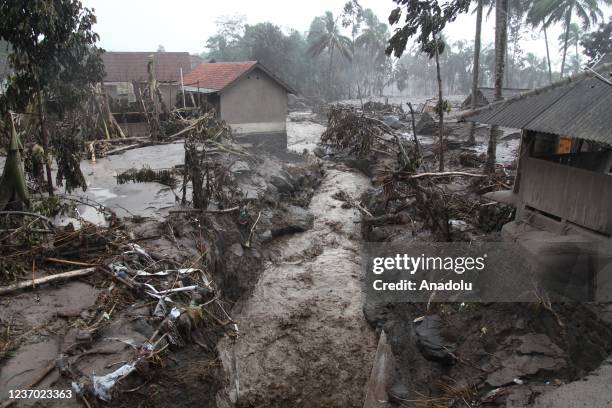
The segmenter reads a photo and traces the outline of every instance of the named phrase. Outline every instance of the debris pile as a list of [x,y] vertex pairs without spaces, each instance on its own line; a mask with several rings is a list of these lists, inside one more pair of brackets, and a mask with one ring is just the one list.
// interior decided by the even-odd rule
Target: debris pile
[[[139,344],[132,344],[134,351],[132,359],[110,373],[103,375],[89,375],[75,367],[75,362],[82,354],[65,353],[58,362],[58,366],[63,374],[71,378],[74,391],[82,397],[91,395],[108,402],[112,397],[115,384],[143,366],[148,365],[157,358],[167,349],[178,349],[191,342],[202,343],[201,328],[216,326],[224,330],[229,330],[234,336],[238,331],[238,327],[234,324],[210,277],[202,269],[188,268],[178,268],[173,262],[166,259],[155,259],[137,244],[128,243],[125,251],[106,266],[100,266],[112,274],[116,280],[130,289],[138,297],[153,300],[150,317],[146,319],[147,324],[156,328],[148,340]],[[95,336],[98,328],[93,326],[88,330],[91,337]],[[208,348],[215,345],[204,345],[202,347]]]

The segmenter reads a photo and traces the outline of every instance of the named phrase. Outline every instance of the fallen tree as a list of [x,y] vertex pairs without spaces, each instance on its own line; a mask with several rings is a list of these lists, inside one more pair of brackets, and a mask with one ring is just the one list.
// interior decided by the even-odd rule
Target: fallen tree
[[[444,172],[421,172],[422,162],[416,137],[412,143],[379,119],[368,116],[354,108],[335,105],[330,108],[328,116],[328,127],[321,137],[322,144],[341,152],[363,158],[376,153],[381,153],[394,159],[381,161],[374,179],[376,185],[381,186],[387,203],[394,197],[414,197],[414,203],[424,223],[438,241],[450,241],[450,203],[448,199],[432,180],[445,177],[485,177],[480,174],[456,171]],[[376,218],[368,214],[368,225],[374,225],[378,222],[387,222],[389,217]],[[393,218],[393,214],[388,214]]]

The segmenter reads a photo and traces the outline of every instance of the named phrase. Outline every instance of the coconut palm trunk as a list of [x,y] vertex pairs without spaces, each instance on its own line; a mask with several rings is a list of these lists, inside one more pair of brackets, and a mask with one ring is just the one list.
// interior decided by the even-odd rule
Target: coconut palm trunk
[[[502,91],[504,72],[504,61],[507,38],[507,22],[508,0],[498,0],[496,6],[496,25],[495,48],[495,101],[503,99]],[[490,174],[495,172],[497,138],[499,133],[499,126],[492,125],[490,131],[490,135],[487,153],[487,160],[485,166],[485,172]]]
[[550,56],[548,39],[547,36],[547,31],[545,26],[543,29],[545,41],[546,49],[547,61],[549,78],[549,82],[552,83],[552,72]]
[[572,16],[573,6],[570,6],[566,14],[565,21],[564,47],[563,52],[562,62],[561,69],[561,77],[563,78],[564,74],[568,44],[569,35]]
[[438,43],[439,39],[436,39],[435,52],[435,59],[437,75],[438,91],[439,130],[439,171],[442,172],[444,171],[444,110],[442,84],[441,73],[440,69],[439,56],[439,45]]
[[[483,13],[483,0],[478,0],[477,6],[476,27],[476,31],[474,45],[473,70],[471,101],[471,106],[472,110],[476,109],[477,107],[476,95],[478,91],[479,77],[481,42],[482,19]],[[471,123],[469,138],[469,144],[475,144],[475,134],[476,122]]]
[[55,194],[54,193],[52,177],[51,164],[49,154],[49,138],[47,129],[46,125],[45,104],[43,93],[40,89],[38,92],[38,104],[39,116],[41,135],[41,139],[43,150],[47,180],[47,189],[50,196]]
[[334,49],[332,46],[330,50],[329,69],[329,92],[331,93],[332,99],[335,97],[335,93],[333,81],[333,61]]

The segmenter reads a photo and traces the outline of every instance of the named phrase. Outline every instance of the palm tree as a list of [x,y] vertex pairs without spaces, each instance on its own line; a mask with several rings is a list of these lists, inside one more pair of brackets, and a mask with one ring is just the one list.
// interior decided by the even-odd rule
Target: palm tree
[[[574,23],[570,24],[568,39],[567,37],[567,46],[575,46],[575,61],[578,62],[578,67],[579,65],[580,57],[578,49],[579,42],[580,42],[584,34],[584,33],[578,24]],[[560,34],[558,38],[559,44],[565,44],[565,34]]]
[[[506,45],[507,41],[508,2],[508,0],[496,0],[496,7],[495,42],[495,100],[500,100],[503,98],[502,93],[504,70]],[[487,153],[487,160],[485,164],[485,172],[490,174],[495,172],[497,138],[499,131],[499,126],[492,125],[490,131],[490,135]]]
[[356,38],[355,45],[360,48],[364,49],[367,55],[365,63],[367,67],[368,73],[371,78],[368,80],[373,86],[375,82],[380,82],[375,79],[377,69],[383,68],[386,61],[386,54],[384,53],[388,39],[388,29],[386,24],[380,22],[370,8],[363,11],[363,18],[366,24],[360,36]]
[[[475,96],[478,90],[479,80],[480,59],[481,43],[482,16],[483,12],[483,0],[477,0],[477,4],[476,11],[477,15],[476,20],[476,30],[474,46],[473,69],[471,107],[472,109],[476,109],[476,98]],[[475,131],[476,123],[472,122],[470,127],[469,142],[471,144],[475,144]]]
[[311,32],[308,36],[314,36],[314,41],[308,51],[311,55],[316,56],[321,55],[326,49],[329,53],[329,90],[333,90],[333,58],[336,51],[344,58],[349,61],[353,60],[351,50],[352,44],[349,38],[340,34],[338,25],[336,20],[331,12],[327,11],[325,16],[321,17],[324,26],[324,30],[320,32]]
[[[578,16],[584,29],[589,28],[592,23],[596,23],[598,19],[603,17],[603,13],[599,7],[599,0],[539,0],[533,2],[533,5],[529,12],[528,17],[530,21],[541,24],[545,29],[557,22],[562,22],[565,30],[563,43],[563,53],[561,71],[561,76],[563,78],[572,20],[574,13]],[[601,2],[607,5],[612,5],[612,0],[601,0]]]

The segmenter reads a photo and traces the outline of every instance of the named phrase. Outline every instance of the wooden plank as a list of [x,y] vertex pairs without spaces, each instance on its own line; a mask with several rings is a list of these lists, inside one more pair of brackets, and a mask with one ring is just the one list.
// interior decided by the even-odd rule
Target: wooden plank
[[526,158],[524,167],[523,198],[525,204],[536,209],[592,230],[607,234],[612,234],[612,213],[610,209],[612,197],[612,176],[603,173],[599,173],[533,158]]
[[388,395],[387,391],[390,387],[393,379],[395,367],[395,359],[390,345],[388,344],[385,331],[381,331],[376,353],[369,381],[366,385],[366,395],[364,404],[364,408],[385,408],[390,406],[388,400]]

